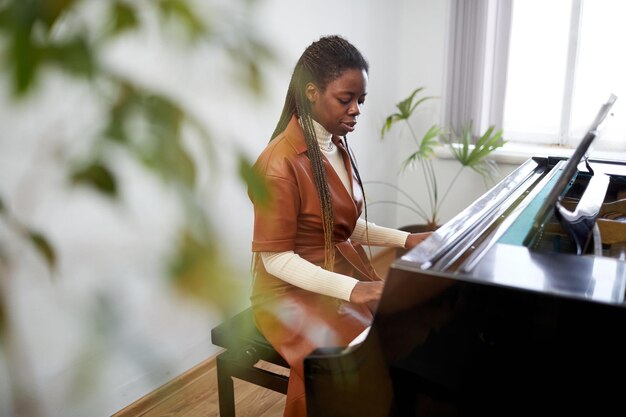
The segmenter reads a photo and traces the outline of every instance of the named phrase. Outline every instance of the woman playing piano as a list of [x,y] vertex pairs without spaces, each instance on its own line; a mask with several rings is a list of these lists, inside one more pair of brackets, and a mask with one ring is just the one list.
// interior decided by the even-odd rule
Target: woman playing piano
[[304,52],[295,66],[280,119],[268,145],[258,158],[255,167],[265,179],[269,187],[270,203],[262,204],[252,196],[255,215],[252,249],[255,254],[254,281],[251,300],[258,328],[291,366],[284,416],[306,416],[303,370],[303,359],[317,347],[345,346],[371,324],[372,309],[381,296],[383,283],[374,270],[361,244],[381,246],[411,248],[427,237],[428,233],[410,234],[402,231],[380,227],[360,218],[364,205],[362,182],[345,136],[354,130],[367,94],[368,63],[354,46],[339,36],[329,36],[311,44]]

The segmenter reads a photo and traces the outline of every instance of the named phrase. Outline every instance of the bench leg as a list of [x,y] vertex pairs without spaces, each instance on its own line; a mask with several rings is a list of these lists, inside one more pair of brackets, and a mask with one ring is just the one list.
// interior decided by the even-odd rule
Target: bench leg
[[234,388],[231,372],[230,372],[228,360],[226,358],[227,352],[223,352],[217,356],[216,361],[218,388],[218,396],[220,417],[235,417],[235,411]]

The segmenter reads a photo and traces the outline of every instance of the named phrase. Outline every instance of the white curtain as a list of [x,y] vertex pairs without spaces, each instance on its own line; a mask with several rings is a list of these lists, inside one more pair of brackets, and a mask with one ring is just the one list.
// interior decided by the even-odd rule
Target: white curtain
[[450,37],[444,123],[459,131],[470,119],[473,123],[473,131],[475,135],[486,130],[492,123],[498,129],[502,129],[502,115],[505,87],[512,4],[512,0],[451,0]]

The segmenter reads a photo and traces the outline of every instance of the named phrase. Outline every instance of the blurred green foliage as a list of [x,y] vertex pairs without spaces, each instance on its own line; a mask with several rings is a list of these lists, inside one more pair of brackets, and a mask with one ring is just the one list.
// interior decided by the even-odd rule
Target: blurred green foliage
[[[149,86],[141,85],[103,64],[101,55],[106,46],[125,34],[143,30],[145,12],[156,14],[160,22],[160,31],[167,34],[167,28],[173,26],[187,34],[185,41],[190,45],[210,44],[225,52],[237,70],[236,76],[243,89],[257,95],[263,94],[263,66],[275,59],[271,49],[258,39],[248,22],[207,3],[199,10],[198,3],[187,0],[154,0],[149,2],[82,0],[0,0],[0,72],[9,78],[14,101],[37,91],[44,72],[49,68],[60,70],[71,80],[91,83],[108,107],[103,117],[106,125],[86,160],[78,161],[68,168],[68,183],[90,187],[112,198],[116,198],[121,189],[118,178],[105,156],[109,148],[121,148],[176,191],[188,217],[177,242],[172,242],[174,258],[169,265],[173,283],[179,288],[205,302],[226,308],[234,290],[229,278],[229,267],[219,253],[217,239],[211,227],[211,220],[194,193],[198,169],[183,142],[183,128],[190,125],[200,135],[208,155],[212,154],[212,141],[208,127],[198,122],[182,103]],[[10,204],[0,201],[0,218],[11,224],[42,256],[52,269],[57,261],[54,247],[44,235],[20,223],[11,212]],[[244,156],[239,153],[239,175],[253,193],[262,195],[266,193],[263,183]],[[84,7],[96,3],[107,10],[96,28],[79,19]],[[254,1],[245,0],[237,3],[247,10],[253,7]],[[230,24],[227,30],[213,30],[216,22],[225,27],[225,21]],[[146,128],[134,128],[138,124]]]

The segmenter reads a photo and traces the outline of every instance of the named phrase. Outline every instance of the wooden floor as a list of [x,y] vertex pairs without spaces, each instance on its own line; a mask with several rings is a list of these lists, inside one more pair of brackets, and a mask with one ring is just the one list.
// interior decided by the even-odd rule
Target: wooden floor
[[[210,358],[141,399],[115,414],[111,417],[219,417],[216,367],[215,358]],[[236,413],[236,417],[281,417],[285,403],[285,395],[234,378],[234,386]],[[374,265],[381,276],[386,277],[390,263],[399,255],[393,250],[385,250],[374,257]],[[289,372],[283,368],[262,361],[255,366],[277,372]]]
[[[114,415],[114,417],[219,417],[217,382],[215,358],[211,358],[180,377]],[[236,417],[282,417],[285,402],[285,395],[234,378]],[[270,368],[276,372],[282,368],[274,368],[272,364],[260,363],[259,367]]]

